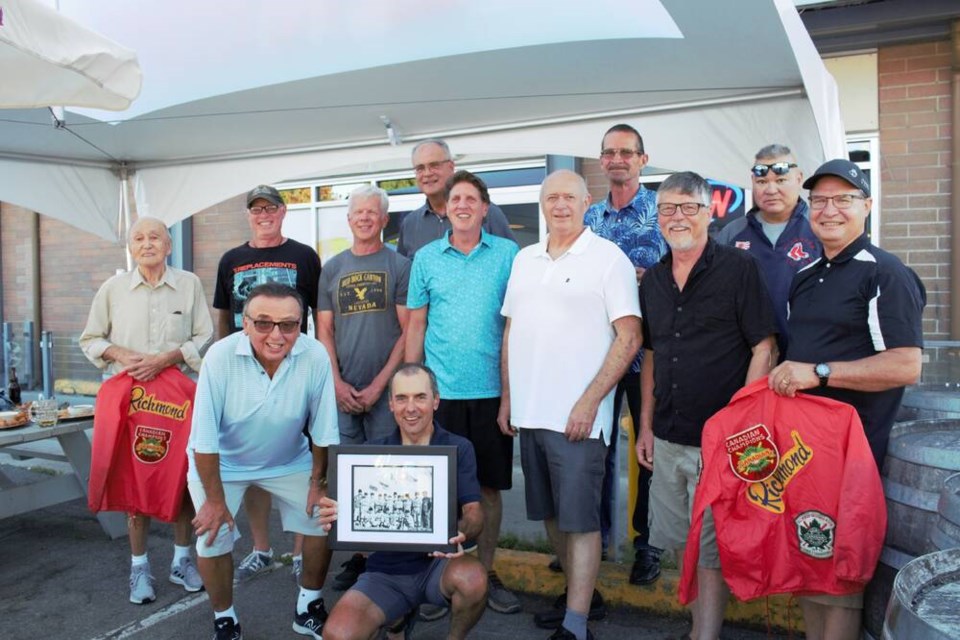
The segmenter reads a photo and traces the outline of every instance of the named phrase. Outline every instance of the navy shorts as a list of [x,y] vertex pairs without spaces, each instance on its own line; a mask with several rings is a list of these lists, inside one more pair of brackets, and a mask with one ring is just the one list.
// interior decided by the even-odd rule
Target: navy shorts
[[385,613],[385,624],[390,624],[402,617],[413,608],[425,602],[439,606],[450,607],[450,601],[443,596],[440,587],[442,574],[448,562],[447,558],[436,558],[421,572],[414,574],[391,574],[372,572],[361,573],[352,589],[359,591],[365,595]]

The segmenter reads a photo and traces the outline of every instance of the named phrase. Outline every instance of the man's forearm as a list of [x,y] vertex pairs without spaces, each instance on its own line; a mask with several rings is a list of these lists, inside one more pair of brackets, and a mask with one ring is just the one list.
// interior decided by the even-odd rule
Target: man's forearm
[[645,351],[641,371],[641,393],[640,428],[646,430],[652,430],[653,426],[653,419],[655,404],[654,387],[655,383],[654,372],[654,351],[647,349]]
[[312,445],[312,468],[310,478],[311,486],[318,488],[326,488],[327,466],[327,448]]
[[476,538],[480,533],[483,527],[483,514],[479,503],[468,503],[463,506],[462,512],[463,514],[458,523],[458,528],[465,536],[468,540]]
[[634,359],[638,350],[642,344],[642,338],[639,318],[632,316],[627,316],[614,321],[616,336],[607,353],[600,369],[582,396],[597,404],[618,384]]
[[219,454],[207,454],[195,452],[194,457],[196,468],[207,500],[217,503],[224,503],[225,499],[220,472]]
[[774,336],[768,336],[752,348],[752,353],[746,376],[745,384],[748,384],[759,378],[767,376],[775,364],[777,356],[777,350],[776,341]]
[[426,319],[427,307],[413,310],[411,309],[406,334],[406,339],[404,361],[407,362],[422,363],[424,359],[424,345],[426,326]]

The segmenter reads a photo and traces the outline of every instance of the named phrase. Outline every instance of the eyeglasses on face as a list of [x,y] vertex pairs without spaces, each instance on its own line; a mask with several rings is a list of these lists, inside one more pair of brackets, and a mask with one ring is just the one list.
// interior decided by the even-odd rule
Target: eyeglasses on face
[[427,172],[427,171],[434,172],[441,168],[441,167],[452,160],[447,159],[446,160],[438,161],[422,164],[415,165],[414,170],[417,175],[421,175]]
[[278,327],[283,334],[289,334],[300,331],[301,323],[297,320],[289,320],[274,322],[276,321],[255,319],[250,316],[245,314],[247,318],[251,321],[256,331],[263,334],[268,334],[273,332],[274,327]]
[[759,163],[754,165],[751,169],[752,174],[757,177],[765,177],[769,171],[773,171],[777,176],[782,176],[788,173],[793,168],[799,166],[795,163],[783,162],[777,162],[770,164],[765,164]]
[[616,149],[610,148],[612,149],[603,149],[600,154],[601,159],[612,160],[618,155],[624,160],[630,160],[641,153],[637,150],[624,148]]
[[676,214],[678,210],[685,216],[692,217],[698,214],[700,209],[709,206],[699,203],[688,202],[679,204],[671,203],[661,203],[657,205],[657,211],[659,216],[664,217],[671,217]]
[[858,194],[840,194],[832,196],[811,195],[809,201],[811,209],[816,210],[821,210],[825,208],[828,202],[832,201],[836,209],[845,210],[851,207],[855,200],[866,200],[865,196]]
[[265,206],[256,206],[248,208],[249,213],[253,215],[257,215],[265,213],[268,214],[275,214],[279,209],[279,205],[267,205]]

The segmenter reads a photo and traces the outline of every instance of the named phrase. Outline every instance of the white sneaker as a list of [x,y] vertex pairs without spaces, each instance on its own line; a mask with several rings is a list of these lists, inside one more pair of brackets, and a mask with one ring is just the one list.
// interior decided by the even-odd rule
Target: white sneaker
[[131,603],[138,604],[146,604],[152,602],[156,599],[155,591],[153,586],[154,580],[148,564],[131,566],[130,581],[130,594],[129,599]]
[[234,583],[244,581],[254,576],[258,573],[272,566],[273,556],[272,548],[269,552],[263,552],[254,550],[241,561],[235,573]]
[[186,591],[191,592],[198,592],[204,588],[202,579],[191,557],[181,558],[180,562],[170,566],[169,580],[171,583],[183,586]]

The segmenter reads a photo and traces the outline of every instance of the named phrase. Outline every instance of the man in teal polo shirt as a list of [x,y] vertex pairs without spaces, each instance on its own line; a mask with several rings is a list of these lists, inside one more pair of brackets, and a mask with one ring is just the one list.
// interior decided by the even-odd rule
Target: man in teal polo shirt
[[467,171],[457,171],[447,182],[447,213],[452,228],[445,236],[423,247],[416,253],[411,270],[407,302],[409,313],[405,358],[406,362],[423,362],[436,372],[441,400],[435,418],[444,429],[469,439],[475,447],[484,518],[483,530],[477,540],[480,560],[488,571],[489,583],[488,606],[502,614],[520,611],[520,600],[503,586],[493,569],[493,562],[502,516],[500,491],[512,488],[512,440],[500,432],[497,422],[501,394],[500,359],[504,320],[500,312],[513,260],[519,249],[514,242],[489,234],[481,228],[491,202],[484,182]]

